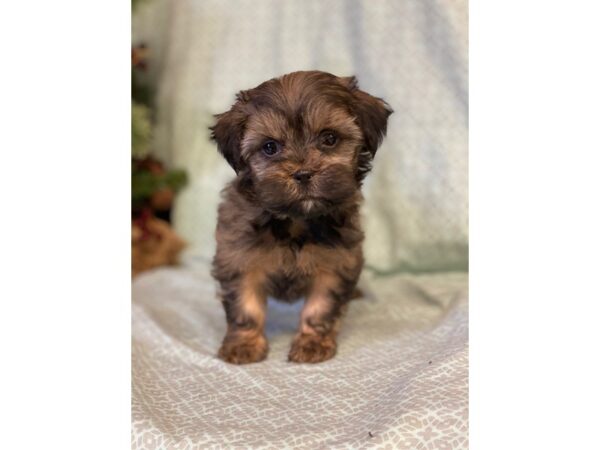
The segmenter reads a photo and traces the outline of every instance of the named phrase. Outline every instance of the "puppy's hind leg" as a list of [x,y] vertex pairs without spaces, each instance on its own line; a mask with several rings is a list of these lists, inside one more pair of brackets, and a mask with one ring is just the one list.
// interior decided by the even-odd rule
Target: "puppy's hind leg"
[[266,312],[266,295],[263,288],[261,277],[256,274],[246,274],[238,280],[221,283],[222,293],[222,300],[226,315],[227,323],[227,331],[219,351],[218,356],[225,361],[234,364],[244,364],[262,361],[266,358],[268,351],[268,343],[264,334],[264,327]]

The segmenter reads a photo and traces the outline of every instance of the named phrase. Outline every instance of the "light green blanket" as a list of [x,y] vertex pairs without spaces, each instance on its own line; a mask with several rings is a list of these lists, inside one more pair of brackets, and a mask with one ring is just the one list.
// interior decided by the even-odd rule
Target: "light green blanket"
[[363,89],[388,101],[396,111],[390,118],[388,136],[375,158],[373,172],[368,176],[364,187],[365,201],[363,210],[366,241],[367,269],[379,273],[467,270],[468,246],[467,143],[468,110],[467,77],[467,1],[438,2],[427,0],[412,1],[380,0],[373,2],[347,1],[300,1],[274,0],[222,2],[215,0],[176,2],[157,0],[141,5],[134,20],[134,42],[145,42],[150,48],[149,78],[157,87],[158,122],[154,142],[155,152],[173,166],[187,169],[191,176],[191,184],[177,199],[174,217],[176,229],[191,245],[187,255],[207,261],[214,252],[214,232],[219,191],[234,174],[208,138],[213,114],[228,110],[238,90],[252,87],[267,79],[295,70],[318,69],[341,75],[356,74]]

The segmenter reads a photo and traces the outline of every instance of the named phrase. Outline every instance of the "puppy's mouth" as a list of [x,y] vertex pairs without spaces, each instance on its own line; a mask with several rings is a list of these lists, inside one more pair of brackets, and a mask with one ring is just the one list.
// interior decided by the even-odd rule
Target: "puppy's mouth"
[[284,216],[297,217],[316,217],[325,214],[335,206],[334,202],[321,197],[311,196],[303,196],[303,197],[291,203],[276,206],[272,205],[269,209],[274,213]]
[[313,212],[322,211],[324,210],[325,203],[320,199],[316,197],[309,196],[302,199],[299,203],[302,209],[309,215]]
[[293,187],[281,183],[277,180],[262,180],[257,186],[257,198],[263,208],[279,216],[300,217],[306,218],[329,214],[333,210],[344,206],[353,199],[356,189],[353,184],[337,177],[334,181],[329,178],[320,178],[317,183],[294,184]]

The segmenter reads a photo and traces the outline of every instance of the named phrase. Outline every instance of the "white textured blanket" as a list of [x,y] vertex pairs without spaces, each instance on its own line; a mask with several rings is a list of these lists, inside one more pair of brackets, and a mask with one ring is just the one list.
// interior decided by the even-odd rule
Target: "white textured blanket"
[[233,366],[218,360],[215,355],[225,330],[224,315],[206,266],[199,269],[163,269],[141,275],[133,283],[133,449],[267,448],[272,449],[297,448],[313,449],[324,448],[463,449],[468,447],[468,379],[467,274],[375,277],[366,270],[360,285],[366,296],[352,302],[340,332],[338,355],[332,360],[318,365],[299,365],[286,362],[287,352],[297,323],[300,304],[290,305],[270,301],[267,329],[271,349],[266,362],[243,366]]

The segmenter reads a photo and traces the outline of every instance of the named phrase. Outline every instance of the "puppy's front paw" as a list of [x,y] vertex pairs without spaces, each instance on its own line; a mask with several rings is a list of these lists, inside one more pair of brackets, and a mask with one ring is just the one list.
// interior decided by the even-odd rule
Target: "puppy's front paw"
[[334,338],[330,336],[321,336],[304,334],[300,334],[294,339],[287,359],[292,362],[303,363],[318,363],[330,359],[335,355],[337,346]]
[[219,358],[229,363],[236,364],[247,364],[261,361],[266,358],[268,351],[268,344],[266,339],[262,334],[254,337],[226,336],[222,344],[218,354]]

